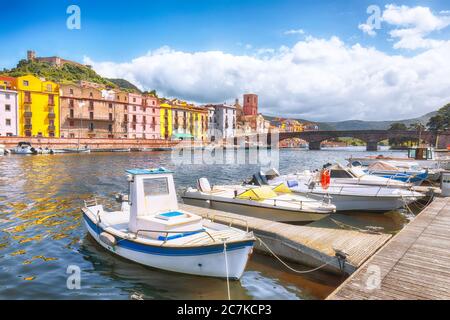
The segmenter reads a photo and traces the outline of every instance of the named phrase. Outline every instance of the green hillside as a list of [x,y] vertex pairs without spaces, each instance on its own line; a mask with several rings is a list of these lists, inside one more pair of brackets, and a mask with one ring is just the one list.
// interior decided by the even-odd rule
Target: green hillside
[[26,60],[21,60],[14,69],[4,69],[0,74],[15,77],[23,76],[29,74],[45,78],[45,79],[59,83],[74,83],[80,81],[80,80],[87,81],[103,85],[108,88],[119,88],[125,91],[132,92],[141,92],[136,86],[124,79],[110,79],[104,78],[96,73],[94,70],[86,66],[68,63],[60,67],[57,67],[45,62],[30,61]]
[[140,89],[130,82],[124,79],[114,79],[106,78],[106,80],[111,82],[115,84],[118,87],[125,90],[140,93],[142,93]]
[[48,80],[60,83],[75,82],[82,80],[88,81],[104,85],[112,88],[117,87],[114,83],[100,76],[93,70],[86,66],[71,64],[65,64],[61,67],[57,67],[45,62],[41,62],[21,60],[16,67],[9,70],[3,70],[0,74],[16,77],[32,74],[39,77],[43,77]]

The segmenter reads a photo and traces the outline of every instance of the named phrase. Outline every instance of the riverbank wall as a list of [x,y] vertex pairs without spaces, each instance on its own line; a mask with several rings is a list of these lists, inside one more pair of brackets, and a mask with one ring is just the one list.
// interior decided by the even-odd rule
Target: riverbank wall
[[38,138],[4,137],[0,137],[0,144],[5,145],[6,149],[11,149],[17,146],[19,142],[29,142],[34,148],[48,148],[56,150],[76,148],[79,146],[84,147],[86,146],[92,150],[123,149],[141,149],[172,148],[190,145],[196,146],[200,146],[202,142],[180,141],[157,140],[135,139],[101,139],[97,138],[91,139],[86,138],[84,139],[56,138]]

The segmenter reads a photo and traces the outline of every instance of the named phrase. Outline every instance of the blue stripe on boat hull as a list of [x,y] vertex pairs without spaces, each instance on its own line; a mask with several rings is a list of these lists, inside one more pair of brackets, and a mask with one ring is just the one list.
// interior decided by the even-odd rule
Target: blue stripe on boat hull
[[[117,246],[130,250],[149,254],[167,256],[185,256],[206,255],[224,252],[224,248],[223,244],[206,246],[195,248],[175,248],[147,245],[115,236],[117,242]],[[254,244],[254,239],[240,242],[227,244],[227,251],[238,250],[247,247],[252,247]],[[83,217],[88,226],[98,234],[102,233],[104,230],[98,226],[83,212]]]

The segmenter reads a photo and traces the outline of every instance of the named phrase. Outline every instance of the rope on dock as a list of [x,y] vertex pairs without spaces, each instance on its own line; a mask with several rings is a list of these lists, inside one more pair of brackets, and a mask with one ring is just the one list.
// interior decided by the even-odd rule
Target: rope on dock
[[227,247],[226,238],[224,241],[224,252],[225,258],[226,276],[227,286],[228,300],[231,301],[230,287],[229,278],[229,270],[228,266],[227,251]]
[[374,234],[379,235],[383,233],[376,231],[367,229],[363,229],[346,224],[342,222],[340,222],[332,218],[331,217],[331,221],[335,223],[338,226],[344,229],[361,232],[361,233]]
[[[331,260],[318,267],[314,269],[301,271],[302,270],[297,270],[291,267],[272,251],[268,245],[261,239],[261,238],[257,237],[256,238],[260,243],[262,245],[282,264],[287,268],[293,272],[300,274],[306,274],[315,272],[320,270],[331,264]],[[337,256],[336,257],[338,260],[341,271],[343,270],[344,266],[344,265],[341,266],[341,258]],[[344,263],[345,265],[345,260]]]

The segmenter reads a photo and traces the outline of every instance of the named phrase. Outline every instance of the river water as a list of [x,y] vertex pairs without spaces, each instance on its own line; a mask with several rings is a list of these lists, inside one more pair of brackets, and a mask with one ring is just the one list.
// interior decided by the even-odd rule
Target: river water
[[[175,179],[179,193],[202,176],[208,177],[214,184],[239,183],[260,169],[257,165],[236,165],[174,164],[170,153],[149,152],[145,153],[107,153],[76,155],[32,156],[16,156],[0,157],[0,299],[213,299],[227,299],[226,281],[171,273],[145,267],[114,256],[102,249],[88,236],[81,219],[80,209],[84,200],[96,196],[108,208],[118,208],[113,200],[114,193],[126,191],[127,185],[124,170],[131,168],[144,168],[164,166],[175,171]],[[231,283],[231,295],[233,299],[323,299],[337,287],[344,279],[319,272],[303,276],[299,276],[288,271],[272,258],[254,253],[242,280]],[[279,159],[280,171],[284,173],[317,168],[326,163],[336,161],[346,163],[345,159],[352,155],[361,156],[370,154],[362,149],[351,148],[319,151],[293,150],[281,150]],[[376,227],[387,233],[396,233],[413,217],[404,212],[400,211],[383,214],[337,214],[333,219],[358,228]],[[67,286],[67,271],[70,266],[77,266],[81,271],[81,289],[69,290]],[[331,220],[322,220],[321,225],[338,228]],[[388,151],[382,151],[385,155],[393,154]],[[299,269],[306,267],[292,265]]]

